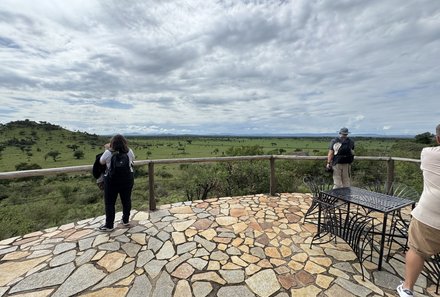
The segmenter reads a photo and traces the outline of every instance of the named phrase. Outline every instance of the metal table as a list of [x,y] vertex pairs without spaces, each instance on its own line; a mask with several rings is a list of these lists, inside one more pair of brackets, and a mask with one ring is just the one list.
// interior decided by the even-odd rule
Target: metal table
[[379,257],[378,270],[381,270],[384,251],[388,214],[407,206],[412,205],[413,208],[416,202],[409,199],[388,195],[381,193],[373,192],[368,190],[355,187],[348,187],[344,188],[339,188],[321,192],[321,195],[328,195],[326,196],[336,198],[347,203],[349,208],[351,203],[352,204],[360,206],[367,209],[369,211],[375,211],[383,214],[383,224],[381,233],[378,233],[381,235],[379,251]]

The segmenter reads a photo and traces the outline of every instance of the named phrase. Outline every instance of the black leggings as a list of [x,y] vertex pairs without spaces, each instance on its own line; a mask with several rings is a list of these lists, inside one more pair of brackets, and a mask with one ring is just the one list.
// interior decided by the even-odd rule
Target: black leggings
[[123,215],[122,219],[124,223],[128,223],[130,215],[131,207],[131,195],[134,182],[133,173],[131,176],[125,180],[111,180],[107,177],[105,177],[104,182],[104,196],[105,204],[106,222],[105,226],[109,228],[113,228],[115,219],[115,205],[118,194],[120,195],[122,205],[123,209]]

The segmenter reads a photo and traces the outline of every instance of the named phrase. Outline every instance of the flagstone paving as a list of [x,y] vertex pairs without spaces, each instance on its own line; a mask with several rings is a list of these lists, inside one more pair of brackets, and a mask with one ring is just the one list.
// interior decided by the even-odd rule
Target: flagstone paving
[[[0,296],[96,296],[137,296],[172,297],[196,296],[240,297],[335,296],[396,296],[395,289],[402,277],[403,265],[395,260],[385,263],[382,272],[376,269],[377,258],[365,263],[367,269],[365,282],[361,278],[360,266],[350,248],[342,242],[310,246],[311,238],[316,230],[315,225],[300,222],[311,201],[309,194],[284,193],[274,197],[262,194],[237,197],[228,197],[167,205],[154,212],[133,211],[129,228],[119,225],[113,232],[103,233],[95,230],[104,220],[103,216],[0,241]],[[435,296],[434,287],[422,276],[416,285],[417,296]],[[116,219],[122,218],[119,212]]]

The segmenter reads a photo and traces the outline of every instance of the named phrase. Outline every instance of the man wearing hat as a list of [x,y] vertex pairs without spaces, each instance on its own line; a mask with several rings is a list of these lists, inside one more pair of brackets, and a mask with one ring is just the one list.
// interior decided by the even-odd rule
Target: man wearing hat
[[333,174],[334,188],[349,187],[350,185],[350,174],[351,164],[354,158],[354,141],[348,137],[349,132],[347,128],[344,127],[339,130],[339,137],[334,138],[330,143],[329,148],[327,163],[327,170],[333,169]]

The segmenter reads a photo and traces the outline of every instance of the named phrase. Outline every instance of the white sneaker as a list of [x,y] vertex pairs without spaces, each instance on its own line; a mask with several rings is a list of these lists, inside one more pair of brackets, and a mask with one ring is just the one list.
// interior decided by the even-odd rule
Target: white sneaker
[[396,289],[400,297],[414,297],[414,295],[412,291],[408,289],[404,288],[403,289],[403,284],[401,284],[396,288],[398,289]]

